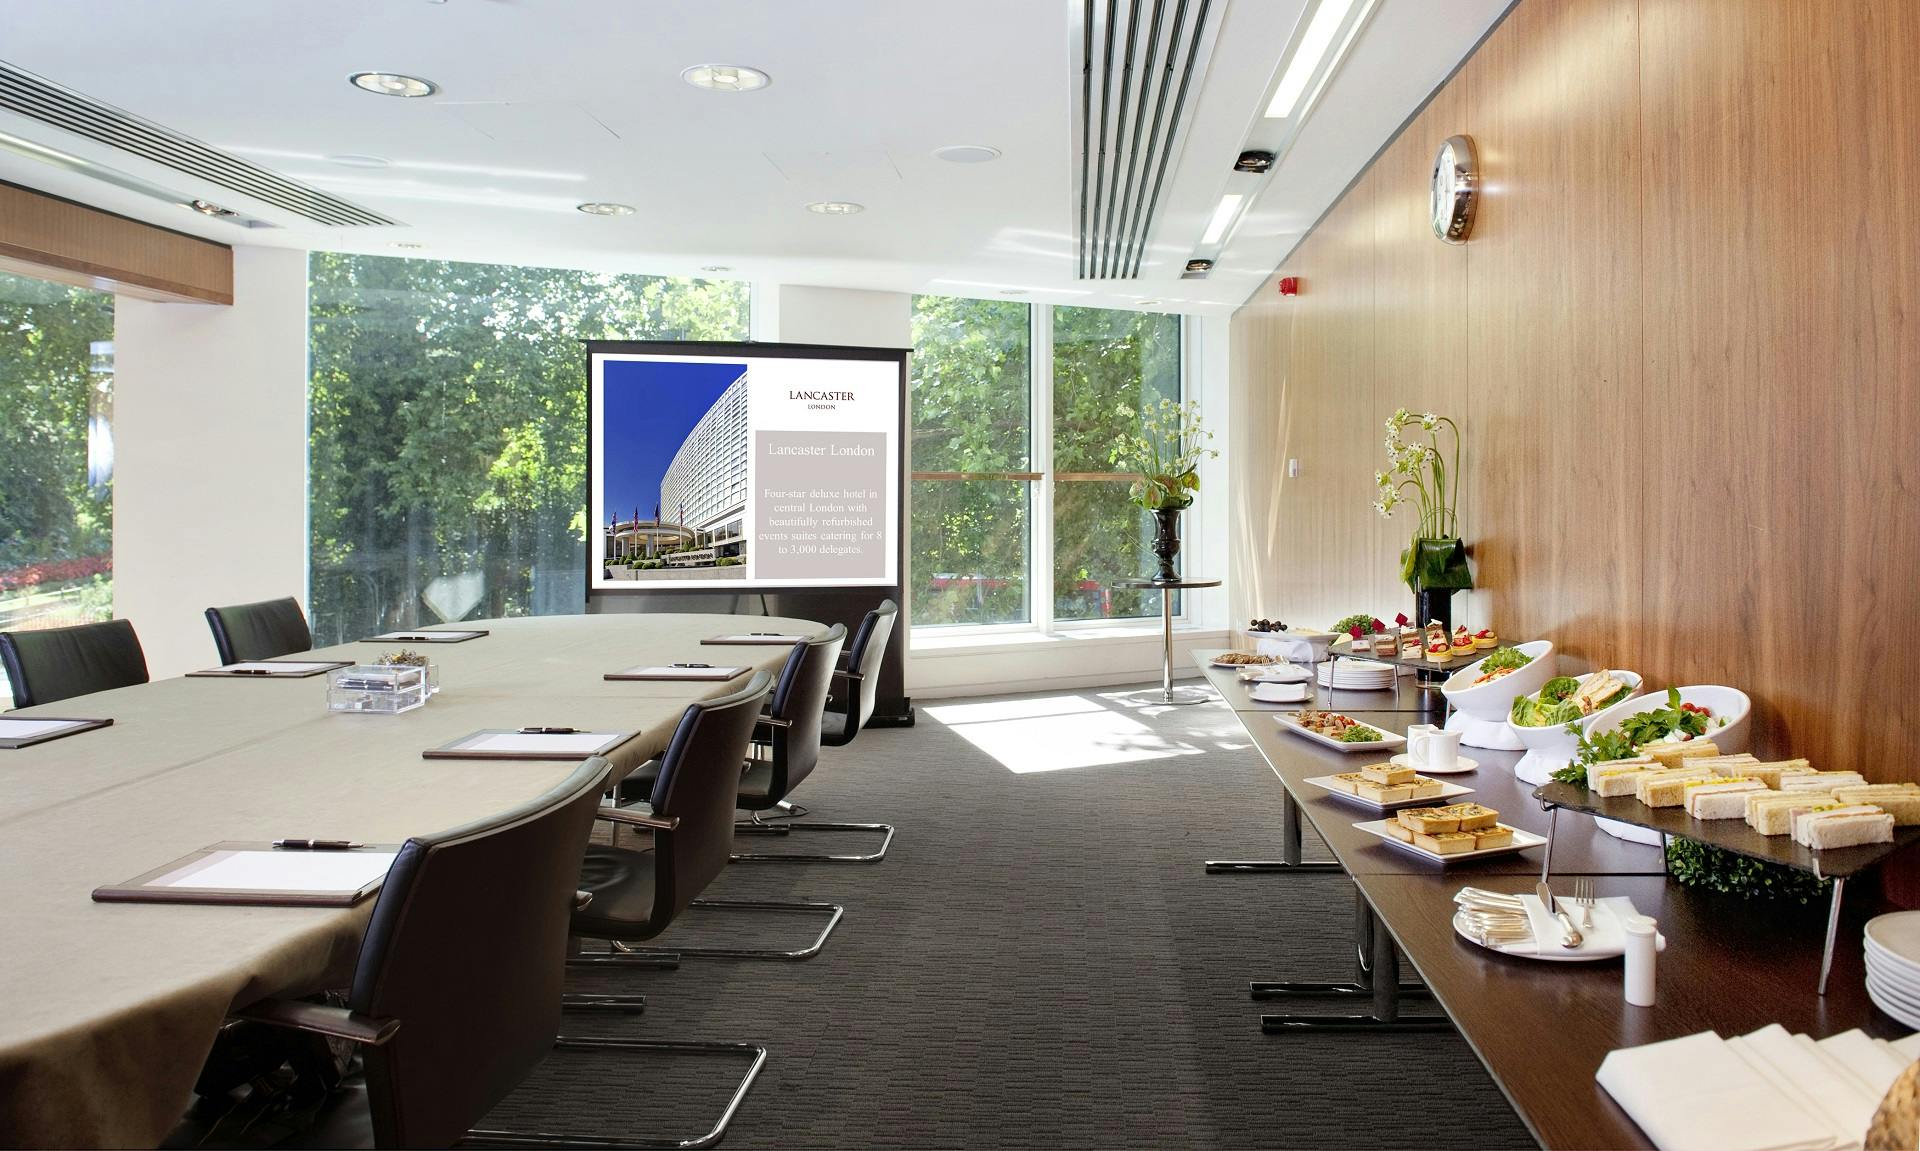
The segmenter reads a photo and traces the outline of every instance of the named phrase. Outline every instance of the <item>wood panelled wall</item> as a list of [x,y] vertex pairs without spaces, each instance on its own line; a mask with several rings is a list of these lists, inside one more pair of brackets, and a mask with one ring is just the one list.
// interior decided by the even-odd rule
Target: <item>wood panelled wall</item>
[[[1466,599],[1466,617],[1511,639],[1553,638],[1572,668],[1632,667],[1657,685],[1712,682],[1740,686],[1756,700],[1759,751],[1802,754],[1881,779],[1920,779],[1906,736],[1920,721],[1909,652],[1920,623],[1920,5],[1908,0],[1523,0],[1275,273],[1301,277],[1301,295],[1283,299],[1271,280],[1233,320],[1234,614],[1326,624],[1347,612],[1411,610],[1394,569],[1412,520],[1382,521],[1369,509],[1384,417],[1397,406],[1449,412],[1468,430],[1460,510],[1480,589]],[[1477,224],[1466,246],[1442,245],[1426,225],[1427,179],[1438,143],[1455,132],[1474,137],[1485,177]]]
[[227,246],[148,224],[12,184],[0,183],[0,270],[164,302],[233,304],[232,249]]

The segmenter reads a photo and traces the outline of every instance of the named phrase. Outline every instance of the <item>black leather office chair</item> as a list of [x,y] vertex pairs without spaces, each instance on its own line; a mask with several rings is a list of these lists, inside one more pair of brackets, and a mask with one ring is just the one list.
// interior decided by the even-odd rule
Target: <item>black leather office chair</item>
[[313,1032],[362,1045],[376,1145],[383,1147],[445,1147],[469,1136],[492,1143],[620,1146],[603,1133],[524,1137],[511,1132],[469,1130],[554,1050],[606,1052],[669,1051],[746,1056],[751,1064],[718,1127],[696,1140],[636,1141],[625,1146],[700,1146],[716,1141],[765,1060],[765,1049],[752,1044],[558,1038],[569,916],[584,896],[576,890],[584,844],[612,769],[595,756],[549,793],[499,816],[406,842],[389,872],[364,939],[345,1008],[297,1001],[263,1001],[238,1013],[248,1020]]
[[45,704],[82,695],[149,682],[149,674],[140,642],[131,623],[123,619],[57,629],[0,633],[0,661],[10,682],[15,708]]
[[835,673],[843,681],[833,690],[822,734],[822,742],[829,746],[843,746],[852,742],[874,712],[880,671],[891,634],[897,621],[898,606],[892,599],[884,599],[879,606],[864,617],[847,650],[845,665]]
[[[575,936],[610,941],[609,953],[577,955],[571,962],[583,965],[671,966],[682,956],[752,959],[804,960],[818,953],[844,913],[842,907],[827,903],[697,899],[729,862],[741,770],[773,678],[763,670],[738,692],[690,705],[661,757],[648,804],[599,809],[601,819],[653,832],[649,851],[594,844],[588,847],[579,886],[593,898],[572,920]],[[794,950],[697,947],[640,950],[629,945],[657,937],[688,907],[826,915],[827,923],[810,945]]]
[[224,607],[209,607],[205,612],[222,665],[254,660],[263,660],[312,649],[312,635],[297,598],[286,598]]

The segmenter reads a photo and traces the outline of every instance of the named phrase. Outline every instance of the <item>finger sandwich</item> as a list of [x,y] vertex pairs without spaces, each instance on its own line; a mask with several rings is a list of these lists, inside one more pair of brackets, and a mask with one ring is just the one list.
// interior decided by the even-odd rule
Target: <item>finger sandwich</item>
[[1720,755],[1717,745],[1707,739],[1697,739],[1686,742],[1654,746],[1648,749],[1648,754],[1662,765],[1669,768],[1677,767],[1682,759]]
[[1857,787],[1866,785],[1865,778],[1855,771],[1813,771],[1802,774],[1782,775],[1779,790],[1786,791],[1805,789],[1832,791],[1842,787]]
[[1747,793],[1767,791],[1766,785],[1759,780],[1743,777],[1712,776],[1701,780],[1687,781],[1685,788],[1685,806],[1688,814],[1699,819],[1731,819],[1744,817]]
[[[1729,775],[1736,774],[1759,780],[1771,789],[1780,790],[1780,780],[1785,776],[1813,774],[1813,770],[1806,759],[1793,759],[1773,762],[1752,762],[1721,772]],[[1716,764],[1715,771],[1721,771]]]
[[1685,785],[1688,781],[1714,778],[1708,769],[1673,769],[1651,771],[1641,774],[1636,780],[1636,797],[1644,804],[1652,808],[1681,806],[1685,799]]
[[1817,850],[1893,841],[1894,817],[1872,805],[1845,805],[1836,803],[1817,806],[1806,812],[1796,815],[1794,839],[1807,847]]
[[1770,791],[1745,793],[1745,823],[1761,834],[1771,836],[1789,834],[1792,830],[1794,816],[1820,805],[1835,802],[1830,794],[1807,790],[1786,792]]
[[1628,759],[1596,762],[1587,766],[1587,784],[1589,789],[1598,795],[1608,797],[1635,794],[1635,779],[1641,774],[1652,769],[1656,766],[1651,757],[1636,757]]
[[1920,824],[1920,785],[1908,783],[1840,787],[1833,792],[1836,801],[1847,804],[1871,804],[1893,816],[1896,826],[1909,826]]

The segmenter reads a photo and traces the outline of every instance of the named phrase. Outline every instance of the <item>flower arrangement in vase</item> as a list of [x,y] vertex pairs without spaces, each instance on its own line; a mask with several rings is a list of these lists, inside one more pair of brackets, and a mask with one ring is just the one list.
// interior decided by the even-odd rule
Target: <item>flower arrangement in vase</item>
[[[1154,515],[1157,524],[1153,550],[1160,563],[1154,579],[1170,583],[1180,578],[1172,563],[1179,550],[1178,514],[1193,503],[1199,487],[1198,467],[1202,459],[1218,457],[1218,451],[1206,446],[1214,434],[1204,427],[1197,401],[1180,402],[1164,398],[1140,412],[1139,432],[1121,437],[1109,453],[1109,460],[1121,470],[1139,474],[1129,489],[1129,500]],[[1121,405],[1123,415],[1134,415],[1131,406]]]

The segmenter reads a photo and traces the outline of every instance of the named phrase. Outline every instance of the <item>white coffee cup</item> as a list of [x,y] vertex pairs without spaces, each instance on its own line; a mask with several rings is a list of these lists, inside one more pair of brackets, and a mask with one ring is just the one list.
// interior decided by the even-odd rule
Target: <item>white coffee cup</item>
[[1456,768],[1463,732],[1442,730],[1431,725],[1419,725],[1408,732],[1409,755],[1417,766],[1434,771],[1450,771]]

